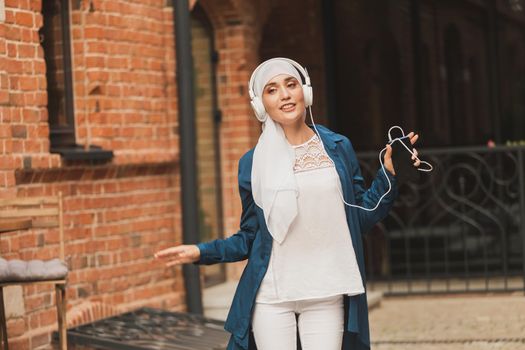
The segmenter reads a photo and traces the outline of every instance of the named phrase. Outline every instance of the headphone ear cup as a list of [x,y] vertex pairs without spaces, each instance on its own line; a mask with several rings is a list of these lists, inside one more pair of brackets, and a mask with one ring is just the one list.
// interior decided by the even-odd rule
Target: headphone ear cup
[[257,119],[261,122],[264,122],[266,118],[266,111],[262,102],[260,98],[256,96],[255,95],[251,101],[252,110],[253,109]]
[[312,105],[313,103],[313,94],[312,87],[308,85],[302,85],[304,98],[305,106],[306,107],[308,107]]

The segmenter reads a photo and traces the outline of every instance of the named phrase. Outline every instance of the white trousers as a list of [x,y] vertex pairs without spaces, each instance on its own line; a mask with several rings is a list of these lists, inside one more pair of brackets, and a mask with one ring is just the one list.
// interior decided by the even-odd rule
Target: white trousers
[[[277,303],[271,304],[255,303],[252,322],[253,333],[258,350],[297,350],[297,326],[303,350],[341,350],[344,325],[343,295],[339,295],[334,297]],[[296,322],[296,313],[298,316]]]

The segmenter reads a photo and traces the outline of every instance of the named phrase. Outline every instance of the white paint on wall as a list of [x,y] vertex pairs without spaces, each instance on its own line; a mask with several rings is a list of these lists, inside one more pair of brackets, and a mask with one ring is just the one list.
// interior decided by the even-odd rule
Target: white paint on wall
[[12,317],[22,317],[25,313],[25,307],[23,297],[23,293],[22,286],[18,285],[12,286],[4,287],[4,297],[6,317],[8,319]]

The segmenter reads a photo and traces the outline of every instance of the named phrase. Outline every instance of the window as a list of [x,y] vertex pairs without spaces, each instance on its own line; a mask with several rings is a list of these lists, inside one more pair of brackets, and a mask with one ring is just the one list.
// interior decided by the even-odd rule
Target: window
[[524,7],[523,4],[523,0],[509,0],[509,4],[512,10],[513,11],[518,12],[522,12]]
[[75,145],[74,106],[71,67],[71,55],[69,21],[69,2],[57,0],[44,0],[42,5],[43,25],[39,32],[40,41],[43,48],[46,66],[47,91],[48,95],[48,111],[50,128],[51,148],[64,147],[70,147]]
[[71,43],[69,13],[69,1],[53,0],[43,0],[42,5],[43,25],[39,32],[40,42],[43,48],[46,67],[46,72],[48,103],[48,116],[50,131],[51,152],[60,154],[66,160],[98,160],[105,161],[113,158],[113,152],[104,150],[96,146],[83,147],[76,144],[75,135],[75,116],[71,56]]

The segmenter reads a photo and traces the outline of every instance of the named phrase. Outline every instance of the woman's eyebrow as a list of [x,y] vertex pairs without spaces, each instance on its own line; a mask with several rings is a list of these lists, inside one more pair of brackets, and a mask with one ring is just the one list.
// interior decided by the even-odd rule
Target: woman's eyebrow
[[[288,82],[292,80],[297,81],[297,79],[295,77],[291,76],[286,78],[283,80],[286,82]],[[266,88],[271,86],[275,86],[278,84],[275,82],[271,82],[267,84],[264,87],[265,90]]]
[[277,83],[273,82],[266,84],[263,89],[263,91],[266,91],[271,88],[275,88],[279,85]]

